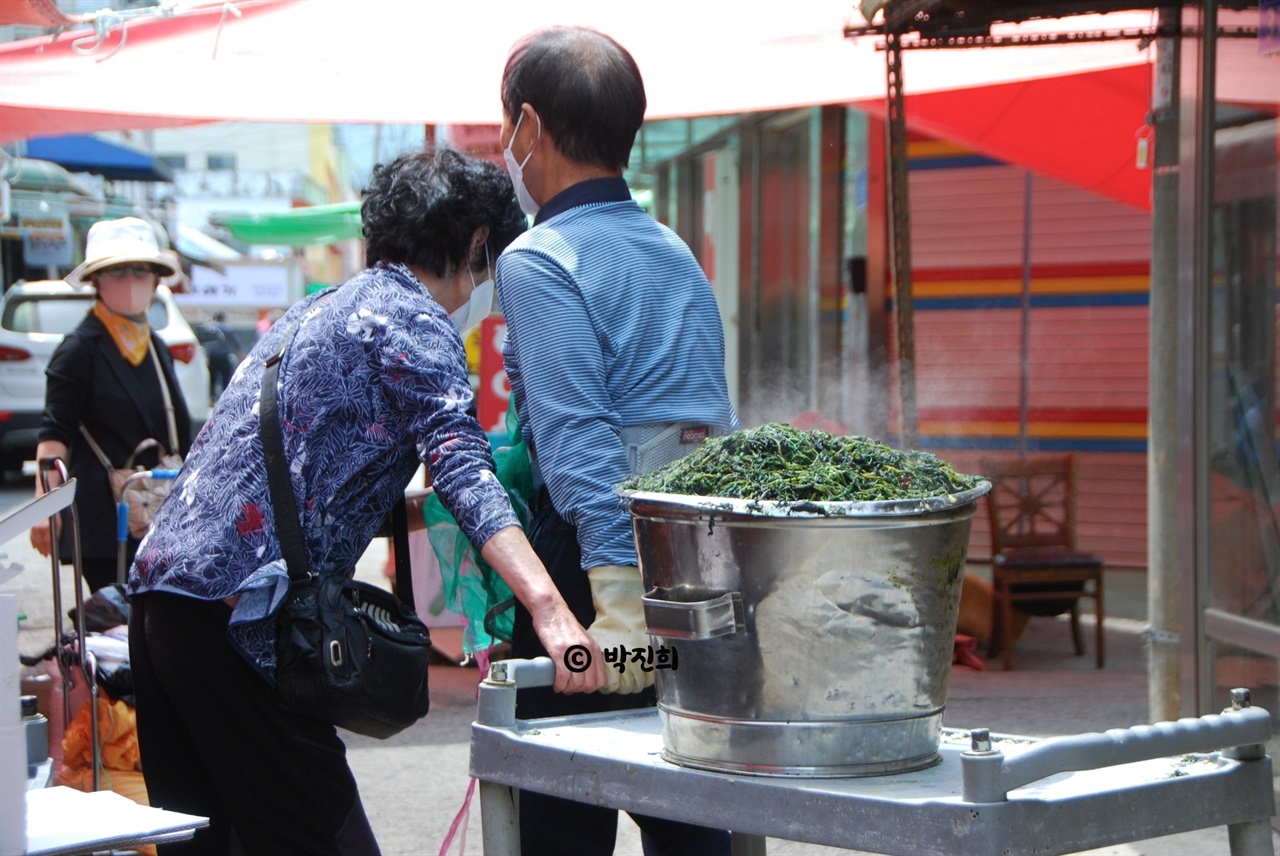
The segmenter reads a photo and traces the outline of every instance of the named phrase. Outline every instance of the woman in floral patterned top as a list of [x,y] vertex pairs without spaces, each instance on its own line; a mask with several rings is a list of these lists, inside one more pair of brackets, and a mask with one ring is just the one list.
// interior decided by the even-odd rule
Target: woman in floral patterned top
[[[130,649],[144,771],[152,806],[210,817],[210,827],[197,832],[190,852],[227,853],[236,839],[247,853],[377,853],[336,729],[283,709],[273,695],[275,615],[289,584],[275,528],[259,429],[258,400],[264,364],[293,335],[281,364],[279,388],[281,429],[310,565],[318,573],[344,573],[353,567],[422,462],[435,490],[484,557],[537,617],[538,632],[557,664],[557,691],[592,692],[606,680],[597,647],[568,609],[527,542],[494,471],[486,435],[476,421],[459,323],[469,326],[488,312],[470,305],[472,293],[489,294],[490,262],[526,227],[509,179],[500,168],[444,148],[401,156],[389,165],[376,167],[362,206],[368,268],[340,287],[297,303],[264,335],[236,372],[194,444],[131,569]],[[563,666],[563,653],[576,644],[591,650],[594,667],[576,675]]]

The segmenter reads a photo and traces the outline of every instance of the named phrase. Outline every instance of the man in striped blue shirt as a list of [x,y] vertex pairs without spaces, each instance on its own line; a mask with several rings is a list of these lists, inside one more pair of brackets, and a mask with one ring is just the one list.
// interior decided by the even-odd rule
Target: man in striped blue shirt
[[[688,246],[634,203],[622,174],[646,107],[642,78],[631,56],[613,40],[591,29],[555,28],[531,34],[513,48],[503,74],[503,152],[523,209],[535,218],[533,228],[511,244],[498,260],[495,280],[509,331],[504,356],[513,398],[541,485],[528,537],[572,610],[603,649],[649,650],[640,599],[643,590],[629,514],[612,488],[629,475],[656,468],[693,450],[701,439],[737,428],[724,373],[724,335],[712,289]],[[612,853],[617,812],[523,791],[520,814],[523,853]],[[653,705],[653,671],[630,662],[611,669],[607,692],[569,698],[537,690],[521,690],[517,712],[522,719]],[[637,816],[647,854],[728,854],[727,832]],[[512,656],[544,655],[526,612],[517,605]]]

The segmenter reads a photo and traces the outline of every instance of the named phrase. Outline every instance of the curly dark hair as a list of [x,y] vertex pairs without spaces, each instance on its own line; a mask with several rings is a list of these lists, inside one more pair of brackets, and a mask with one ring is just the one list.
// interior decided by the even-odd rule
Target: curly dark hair
[[513,185],[505,170],[487,161],[464,155],[447,146],[429,147],[401,155],[388,164],[375,165],[368,187],[364,190],[361,211],[366,249],[366,266],[382,262],[411,264],[443,278],[465,261],[475,270],[483,269],[485,258],[483,247],[468,259],[471,237],[480,226],[489,226],[487,243],[490,259],[494,261],[504,248],[527,228],[527,220],[515,198]]

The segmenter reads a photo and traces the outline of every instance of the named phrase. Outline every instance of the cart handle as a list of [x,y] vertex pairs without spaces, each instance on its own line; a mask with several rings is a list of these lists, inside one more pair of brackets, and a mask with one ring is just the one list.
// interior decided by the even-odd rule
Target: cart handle
[[121,498],[116,505],[116,535],[118,544],[126,544],[129,533],[129,507],[125,497],[132,485],[145,479],[166,480],[172,480],[178,477],[180,470],[170,469],[155,469],[151,470],[140,470],[130,475],[126,480],[120,494]]
[[145,479],[166,480],[171,480],[176,479],[181,470],[169,469],[154,469],[152,470],[140,470],[132,474],[128,477],[122,490],[122,494],[135,482]]
[[546,687],[554,685],[556,673],[554,662],[547,656],[531,659],[513,659],[498,661],[490,664],[489,672],[479,685],[477,718],[476,722],[483,725],[510,728],[515,727],[516,688]]
[[1259,760],[1265,757],[1265,745],[1271,737],[1270,713],[1261,708],[1241,706],[1219,714],[1092,733],[1048,738],[1015,755],[1006,756],[998,749],[993,749],[987,728],[970,732],[974,747],[961,755],[964,797],[966,802],[983,803],[1007,801],[1009,791],[1058,773],[1096,769],[1176,755],[1208,752],[1224,748],[1226,756],[1241,760]]
[[486,681],[496,683],[510,683],[519,688],[528,688],[554,686],[556,674],[554,662],[548,657],[539,657],[532,659],[512,659],[497,661],[491,664]]

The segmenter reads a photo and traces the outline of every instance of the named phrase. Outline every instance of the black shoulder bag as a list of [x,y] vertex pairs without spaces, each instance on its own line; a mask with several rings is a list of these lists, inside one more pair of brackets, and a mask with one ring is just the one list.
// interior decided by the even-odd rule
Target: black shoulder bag
[[[289,476],[277,411],[277,382],[284,348],[267,362],[260,391],[260,432],[267,466],[269,490],[277,530],[290,579],[289,592],[278,614],[276,682],[280,702],[295,712],[364,735],[380,738],[392,736],[426,715],[429,708],[428,683],[429,631],[408,603],[395,594],[340,573],[316,574],[309,566]],[[402,496],[392,511],[397,591],[412,602],[406,505]]]

